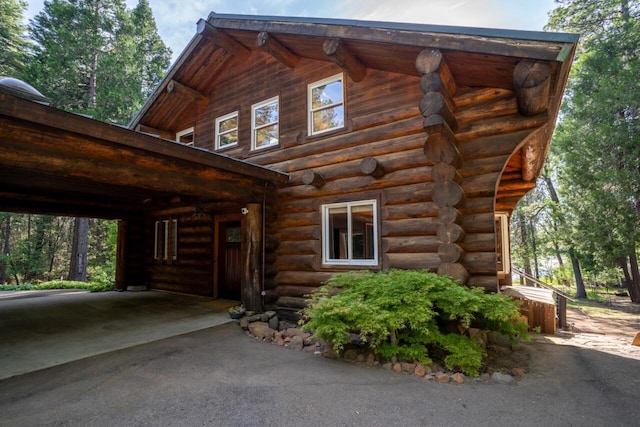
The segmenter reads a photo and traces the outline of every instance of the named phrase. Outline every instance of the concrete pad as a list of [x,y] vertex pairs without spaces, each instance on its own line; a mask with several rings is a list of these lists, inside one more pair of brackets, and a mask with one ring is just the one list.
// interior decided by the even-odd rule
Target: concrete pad
[[200,330],[232,321],[229,317],[226,308],[234,303],[203,298],[151,291],[145,292],[118,292],[96,293],[64,290],[60,291],[30,291],[26,293],[1,293],[0,298],[0,380],[96,355]]

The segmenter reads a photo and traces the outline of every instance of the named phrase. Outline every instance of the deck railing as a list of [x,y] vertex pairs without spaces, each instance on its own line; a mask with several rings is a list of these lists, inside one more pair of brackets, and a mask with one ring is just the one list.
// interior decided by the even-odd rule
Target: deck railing
[[566,312],[567,300],[576,301],[565,293],[542,281],[516,268],[512,268],[512,272],[524,278],[525,286],[531,286],[543,288],[553,291],[556,301],[556,313],[558,320],[558,327],[562,329],[567,329],[568,325],[566,317]]

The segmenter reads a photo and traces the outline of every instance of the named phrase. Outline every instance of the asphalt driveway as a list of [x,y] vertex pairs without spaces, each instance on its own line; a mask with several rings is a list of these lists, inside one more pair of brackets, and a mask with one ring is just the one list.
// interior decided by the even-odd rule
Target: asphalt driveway
[[312,425],[343,426],[496,426],[636,426],[640,415],[636,397],[640,384],[640,361],[544,340],[530,344],[535,359],[530,372],[514,385],[480,383],[440,384],[374,367],[363,367],[259,342],[248,336],[233,322],[106,353],[0,381],[0,425],[5,426],[292,426]]

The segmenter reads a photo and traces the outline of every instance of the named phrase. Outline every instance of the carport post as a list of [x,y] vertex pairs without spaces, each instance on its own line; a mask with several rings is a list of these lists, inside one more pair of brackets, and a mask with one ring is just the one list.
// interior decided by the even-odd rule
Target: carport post
[[262,311],[261,283],[262,273],[261,267],[262,257],[262,205],[259,203],[249,203],[243,211],[245,214],[245,229],[243,233],[243,246],[245,249],[244,263],[242,275],[242,296],[243,302],[247,310],[254,311]]
[[126,245],[128,224],[127,221],[119,220],[117,224],[117,235],[116,258],[115,284],[115,288],[119,290],[125,290],[126,284]]

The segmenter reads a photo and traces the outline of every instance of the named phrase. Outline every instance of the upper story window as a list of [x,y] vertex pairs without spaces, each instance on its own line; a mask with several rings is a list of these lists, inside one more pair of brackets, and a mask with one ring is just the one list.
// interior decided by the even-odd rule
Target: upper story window
[[253,105],[252,108],[252,149],[256,150],[276,145],[279,143],[279,97],[275,97]]
[[215,119],[215,148],[220,149],[236,145],[238,144],[238,113],[237,111]]
[[359,265],[374,266],[378,264],[378,247],[377,204],[375,200],[330,204],[322,206],[322,224],[323,232],[322,237],[323,264],[346,265]]
[[336,129],[343,128],[345,119],[343,74],[339,74],[308,85],[308,113],[309,135],[316,135]]
[[176,141],[183,143],[187,145],[192,146],[194,145],[194,127],[190,127],[190,128],[185,129],[176,133]]

